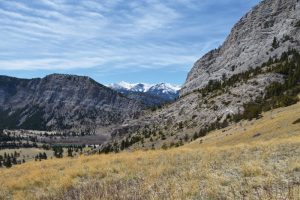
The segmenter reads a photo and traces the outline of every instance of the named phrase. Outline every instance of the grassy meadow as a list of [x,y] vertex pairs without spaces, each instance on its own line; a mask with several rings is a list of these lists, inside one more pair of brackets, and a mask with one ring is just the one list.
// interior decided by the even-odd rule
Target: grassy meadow
[[204,137],[184,146],[167,150],[157,150],[124,152],[116,154],[107,154],[84,156],[73,158],[54,159],[38,162],[33,161],[7,169],[0,169],[0,199],[29,199],[58,200],[62,199],[77,200],[119,199],[130,200],[149,199],[153,200],[160,199],[272,199],[300,199],[300,103],[292,106],[265,113],[261,119],[250,121],[244,121],[221,130],[215,131]]

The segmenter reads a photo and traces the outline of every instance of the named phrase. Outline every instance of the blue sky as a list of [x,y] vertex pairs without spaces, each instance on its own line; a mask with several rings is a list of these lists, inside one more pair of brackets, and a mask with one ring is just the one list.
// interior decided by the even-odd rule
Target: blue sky
[[0,0],[0,74],[25,78],[41,77],[53,73],[63,73],[89,76],[101,83],[105,84],[123,81],[152,83],[165,82],[176,84],[182,84],[194,62],[210,49],[217,48],[225,39],[233,25],[250,9],[260,1],[258,0]]

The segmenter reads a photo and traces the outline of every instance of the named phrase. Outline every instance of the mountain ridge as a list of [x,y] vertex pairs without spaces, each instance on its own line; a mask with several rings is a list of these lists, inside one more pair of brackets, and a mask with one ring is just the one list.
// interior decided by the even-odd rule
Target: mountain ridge
[[118,83],[108,84],[107,86],[114,89],[124,89],[133,91],[138,92],[147,92],[151,89],[164,87],[165,89],[172,90],[175,92],[180,90],[181,87],[178,85],[167,83],[159,83],[155,84],[143,83],[131,83],[124,81],[122,81]]
[[[32,118],[41,124],[37,129],[71,129],[80,131],[84,129],[89,132],[95,132],[96,126],[107,126],[111,124],[120,123],[126,118],[136,117],[140,111],[145,107],[142,104],[126,97],[86,76],[81,76],[61,74],[51,74],[43,78],[27,79],[19,79],[14,77],[0,76],[0,107],[3,119],[2,128],[29,128],[34,129]],[[6,125],[4,121],[10,122]],[[21,126],[27,123],[27,126]]]
[[152,107],[155,106],[160,106],[167,103],[173,102],[179,95],[180,86],[167,83],[150,84],[144,83],[130,83],[123,81],[122,82],[113,84],[110,84],[107,86],[123,94],[128,97],[142,102],[147,105]]

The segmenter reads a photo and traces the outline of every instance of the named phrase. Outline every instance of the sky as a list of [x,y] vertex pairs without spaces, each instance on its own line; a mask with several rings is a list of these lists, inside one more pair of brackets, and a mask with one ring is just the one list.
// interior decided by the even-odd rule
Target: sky
[[261,0],[0,0],[0,74],[24,78],[44,77],[49,74],[56,73],[82,75],[89,76],[103,84],[116,83],[122,81],[134,83],[155,83],[166,82],[176,84],[183,84],[189,71],[197,60],[207,52],[221,45],[226,38],[234,24],[248,11]]

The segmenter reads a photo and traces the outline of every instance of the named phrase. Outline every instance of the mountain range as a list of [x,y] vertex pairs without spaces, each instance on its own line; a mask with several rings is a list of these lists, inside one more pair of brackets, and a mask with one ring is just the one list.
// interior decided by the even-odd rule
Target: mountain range
[[299,199],[300,185],[300,19],[300,0],[263,0],[242,17],[232,29],[229,35],[220,47],[209,52],[195,62],[182,87],[164,83],[158,84],[131,83],[123,82],[105,86],[88,77],[62,74],[52,74],[43,78],[23,79],[5,76],[0,76],[0,154],[0,168],[5,167],[13,169],[0,169],[0,199],[70,199],[74,200],[105,199],[250,199]]
[[132,99],[134,99],[143,103],[148,106],[159,106],[164,104],[167,103],[173,102],[179,96],[180,86],[170,84],[166,83],[152,84],[140,83],[136,83],[134,84],[122,81],[123,82],[108,85],[108,87],[112,88],[112,89],[121,93]]
[[[164,144],[172,146],[179,145],[192,138],[202,136],[212,130],[228,126],[228,124],[245,119],[259,118],[261,112],[278,107],[290,105],[298,101],[300,73],[300,2],[296,0],[264,0],[243,16],[232,29],[225,41],[220,47],[207,53],[194,64],[182,88],[168,84],[132,84],[123,82],[106,86],[100,84],[88,77],[54,74],[41,79],[20,79],[4,76],[0,76],[0,128],[18,128],[52,130],[69,130],[102,135],[107,135],[107,141],[101,148],[105,151],[117,151],[127,148],[145,148],[160,147]],[[159,107],[153,110],[148,107]]]
[[50,130],[73,130],[77,132],[94,133],[98,127],[105,127],[114,124],[120,123],[126,118],[133,118],[138,116],[140,111],[145,107],[142,103],[136,101],[128,98],[117,92],[105,86],[98,83],[89,77],[71,75],[53,74],[43,78],[27,79],[22,79],[4,76],[0,76],[0,129],[8,128],[13,129],[21,128],[24,129]]

